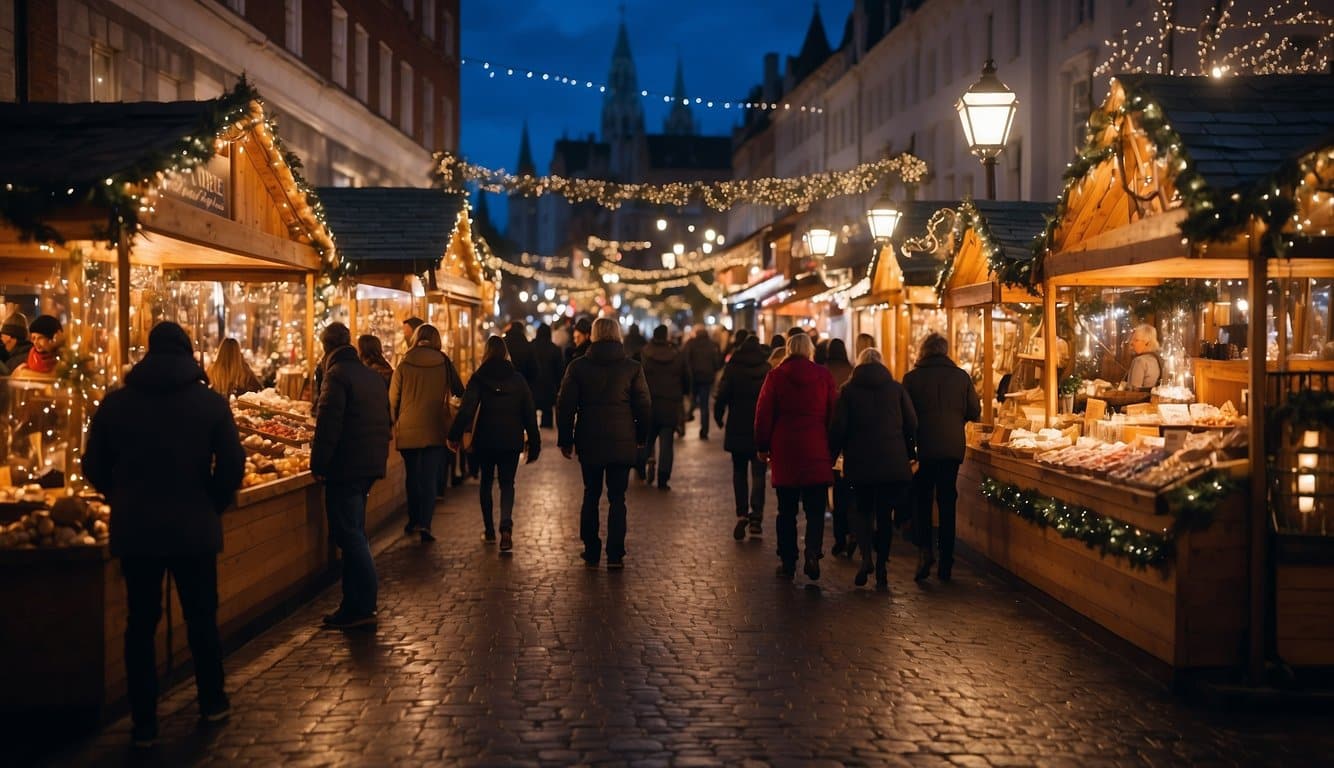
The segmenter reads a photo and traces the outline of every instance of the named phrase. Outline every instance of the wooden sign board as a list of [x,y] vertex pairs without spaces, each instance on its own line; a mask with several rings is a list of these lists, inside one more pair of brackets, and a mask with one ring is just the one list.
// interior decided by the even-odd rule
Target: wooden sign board
[[215,154],[210,160],[194,167],[190,172],[178,172],[167,176],[162,187],[162,195],[175,199],[194,207],[225,218],[230,218],[231,210],[231,162],[229,157]]

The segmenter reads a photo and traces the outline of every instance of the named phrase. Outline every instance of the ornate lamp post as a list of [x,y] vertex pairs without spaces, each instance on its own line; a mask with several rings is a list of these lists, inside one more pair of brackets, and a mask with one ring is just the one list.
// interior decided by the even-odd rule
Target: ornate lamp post
[[966,140],[972,153],[981,159],[986,171],[987,199],[996,200],[995,166],[997,156],[1005,149],[1017,109],[1017,95],[996,76],[995,60],[988,58],[984,66],[981,78],[960,97],[956,104]]
[[903,215],[890,198],[886,189],[867,211],[867,218],[870,231],[873,238],[876,242],[886,242],[891,239],[896,228]]
[[829,259],[834,255],[837,244],[837,238],[830,229],[820,226],[814,226],[807,231],[803,238],[809,253],[814,256]]

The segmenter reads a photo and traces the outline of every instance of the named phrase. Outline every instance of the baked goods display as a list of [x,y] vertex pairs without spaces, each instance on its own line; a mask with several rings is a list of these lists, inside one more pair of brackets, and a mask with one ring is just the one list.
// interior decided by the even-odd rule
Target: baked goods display
[[1034,458],[1038,463],[1148,489],[1162,488],[1214,463],[1214,452],[1224,447],[1226,441],[1212,433],[1187,434],[1180,449],[1170,453],[1164,446],[1161,438],[1142,439],[1134,443],[1103,443],[1094,438],[1081,438],[1075,445],[1039,454]]
[[[0,524],[0,548],[62,548],[78,546],[94,546],[106,543],[109,537],[110,507],[96,497],[84,497],[72,495],[61,495],[50,499],[43,493],[40,505],[8,524]],[[32,491],[26,487],[0,489],[0,497],[7,503],[21,502],[31,504],[38,504]]]
[[287,417],[256,412],[238,411],[234,415],[238,429],[244,433],[255,434],[273,441],[298,445],[309,443],[313,437],[313,431],[307,426]]
[[288,478],[309,470],[309,452],[301,449],[287,449],[284,456],[274,457],[248,452],[245,464],[245,471],[242,482],[242,487],[247,488]]
[[310,402],[288,398],[280,394],[273,388],[268,388],[258,392],[249,392],[242,394],[236,398],[237,404],[242,407],[275,412],[294,416],[303,420],[309,418],[312,412],[312,406]]

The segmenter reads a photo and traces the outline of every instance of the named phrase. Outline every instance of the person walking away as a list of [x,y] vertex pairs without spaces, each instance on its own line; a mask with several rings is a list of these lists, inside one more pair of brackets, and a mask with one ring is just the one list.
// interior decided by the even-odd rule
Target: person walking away
[[393,426],[383,380],[359,361],[347,326],[334,321],[322,333],[324,380],[315,409],[316,425],[311,447],[310,467],[313,477],[324,486],[325,507],[331,534],[343,557],[342,602],[335,612],[324,617],[325,626],[343,629],[376,624],[377,580],[365,526],[366,501],[372,484],[384,476]]
[[745,338],[724,367],[714,402],[714,418],[717,425],[724,430],[724,448],[732,456],[732,483],[734,492],[736,516],[732,537],[739,541],[744,539],[747,529],[752,537],[762,536],[766,464],[757,456],[755,437],[755,411],[761,388],[770,369],[765,348],[761,346],[758,338],[752,335]]
[[226,338],[221,343],[214,359],[207,372],[207,379],[210,387],[224,397],[238,396],[248,392],[258,392],[262,387],[260,382],[244,359],[240,346],[236,339]]
[[673,467],[675,434],[681,423],[683,399],[692,386],[691,376],[686,366],[684,355],[669,343],[667,325],[660,325],[655,328],[651,341],[643,348],[643,371],[652,401],[652,426],[649,433],[644,480],[649,484],[656,482],[659,490],[668,490]]
[[588,567],[598,567],[602,551],[599,524],[599,507],[604,481],[609,502],[606,549],[609,570],[624,567],[626,527],[626,493],[630,470],[648,439],[653,408],[641,365],[626,358],[617,320],[601,317],[592,323],[588,352],[574,360],[567,369],[557,399],[558,444],[564,457],[569,459],[578,453],[584,485],[580,530],[584,548],[582,558]]
[[537,362],[526,334],[526,326],[524,322],[519,320],[513,320],[504,335],[504,340],[507,346],[510,361],[514,368],[523,376],[529,387],[530,391],[535,387],[538,374]]
[[637,361],[642,362],[642,353],[647,342],[637,324],[632,324],[625,334],[624,340],[624,344],[627,356],[631,359]]
[[875,348],[876,344],[874,337],[871,334],[862,332],[858,334],[854,341],[853,359],[860,360],[862,354],[866,349]]
[[919,358],[914,368],[905,375],[903,385],[911,398],[918,420],[917,443],[918,464],[913,484],[916,506],[914,533],[919,549],[919,562],[915,577],[919,581],[927,577],[935,561],[932,542],[932,507],[934,499],[938,512],[940,561],[937,577],[942,581],[950,581],[954,555],[957,494],[957,474],[965,453],[964,423],[978,420],[981,414],[980,401],[970,377],[948,357],[948,343],[944,337],[933,333],[922,342]]
[[[852,486],[836,462],[834,471],[832,518],[834,542],[830,552],[836,557],[843,556],[850,558],[855,555],[856,545],[849,522],[852,508],[855,502]],[[817,346],[817,355],[816,362],[825,366],[830,372],[837,388],[842,388],[852,374],[854,368],[848,358],[846,346],[842,339],[835,338],[819,342]],[[821,346],[826,350],[823,361],[818,357]]]
[[[389,381],[388,399],[395,437],[395,446],[403,457],[408,505],[408,521],[403,532],[408,535],[417,532],[424,543],[435,541],[431,528],[440,473],[444,465],[447,439],[451,424],[450,396],[462,396],[464,387],[452,362],[441,349],[441,337],[434,325],[422,324],[415,333],[416,345],[405,355]],[[494,541],[494,533],[486,540]]]
[[701,326],[696,329],[693,337],[684,345],[684,353],[693,381],[691,415],[692,420],[697,409],[700,420],[699,438],[707,441],[709,429],[709,399],[717,373],[722,367],[722,359],[720,349],[709,336],[707,329]]
[[776,335],[771,342],[768,362],[771,368],[775,368],[779,366],[787,355],[786,346],[786,337],[782,335]]
[[413,316],[404,320],[401,325],[403,340],[402,346],[404,354],[411,350],[414,344],[415,330],[426,322],[419,317]]
[[829,431],[830,454],[843,457],[843,476],[857,495],[852,520],[861,556],[861,566],[855,578],[855,585],[863,587],[874,568],[877,589],[887,588],[887,565],[893,532],[891,515],[902,516],[909,514],[912,474],[910,460],[914,454],[913,441],[917,426],[916,414],[906,391],[885,366],[878,350],[871,349],[863,352],[850,379],[841,389]]
[[793,577],[798,554],[796,524],[798,505],[804,508],[806,519],[804,572],[812,580],[819,580],[827,492],[833,479],[827,432],[836,400],[836,389],[829,371],[813,362],[814,344],[806,334],[794,334],[787,341],[787,357],[765,377],[757,402],[755,420],[755,441],[758,457],[769,461],[778,502],[777,530],[778,536],[779,576],[788,579]]
[[531,389],[536,409],[541,413],[541,428],[548,429],[553,426],[554,407],[557,389],[563,374],[564,364],[562,352],[553,340],[553,332],[551,327],[543,323],[537,327],[532,345],[532,349],[537,368],[537,377]]
[[358,356],[362,363],[381,376],[387,388],[391,383],[393,368],[385,356],[381,341],[378,337],[368,334],[358,336],[357,343]]
[[536,462],[541,450],[541,441],[532,394],[525,380],[508,359],[508,345],[500,336],[491,336],[486,341],[483,361],[468,383],[459,412],[449,431],[450,450],[460,451],[465,431],[472,433],[470,450],[480,471],[480,501],[485,541],[493,541],[495,536],[492,488],[498,474],[500,489],[500,551],[505,554],[512,550],[513,511],[515,495],[515,479],[520,456],[527,444],[527,463]]
[[573,360],[586,354],[591,343],[590,338],[592,322],[588,317],[580,317],[574,324],[572,331],[573,344],[565,349],[565,363],[567,367]]
[[194,360],[191,340],[178,324],[162,321],[150,331],[146,356],[126,375],[124,387],[108,394],[91,421],[82,466],[87,479],[106,497],[112,509],[110,552],[119,559],[126,587],[128,611],[124,651],[135,746],[150,747],[157,739],[158,672],[155,654],[156,629],[162,612],[162,582],[164,571],[172,575],[183,612],[195,674],[201,720],[220,723],[230,715],[217,623],[217,557],[224,543],[220,515],[232,502],[244,475],[244,454],[227,400],[206,385],[204,372]]

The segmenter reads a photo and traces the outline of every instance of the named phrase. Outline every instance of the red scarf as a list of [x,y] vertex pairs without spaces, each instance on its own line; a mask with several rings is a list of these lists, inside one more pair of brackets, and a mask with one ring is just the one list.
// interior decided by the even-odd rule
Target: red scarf
[[37,373],[53,373],[56,367],[58,356],[55,351],[46,353],[42,353],[34,346],[30,351],[25,364],[27,368]]

